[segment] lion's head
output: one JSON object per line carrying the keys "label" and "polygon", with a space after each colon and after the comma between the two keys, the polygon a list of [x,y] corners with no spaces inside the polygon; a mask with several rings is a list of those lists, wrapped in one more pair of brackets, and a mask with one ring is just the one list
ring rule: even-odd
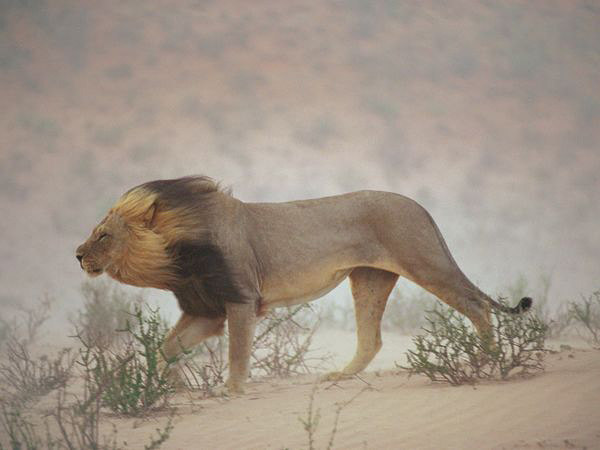
{"label": "lion's head", "polygon": [[95,277],[105,272],[113,278],[119,281],[141,287],[153,287],[165,289],[173,277],[173,262],[168,250],[169,236],[176,237],[172,230],[172,218],[176,211],[159,198],[158,192],[151,184],[147,183],[125,193],[110,210],[103,220],[95,227],[87,241],[77,248],[76,255],[82,268],[88,275]]}
{"label": "lion's head", "polygon": [[222,211],[224,202],[231,197],[219,189],[218,184],[205,177],[188,177],[172,180],[158,180],[138,186],[125,193],[111,209],[103,220],[95,227],[87,241],[77,248],[76,255],[82,268],[88,275],[95,277],[105,272],[114,279],[134,286],[173,290],[185,312],[207,316],[224,314],[224,298],[234,299],[240,297],[220,248],[211,241],[214,228],[215,211]]}
{"label": "lion's head", "polygon": [[94,229],[88,239],[76,249],[76,256],[80,263],[82,269],[90,276],[95,277],[101,274],[111,267],[114,263],[120,261],[127,248],[130,237],[127,225],[121,215],[111,211]]}

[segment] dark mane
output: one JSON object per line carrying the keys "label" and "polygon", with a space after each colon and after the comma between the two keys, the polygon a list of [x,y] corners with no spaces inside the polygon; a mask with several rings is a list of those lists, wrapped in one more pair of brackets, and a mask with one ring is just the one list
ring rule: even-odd
{"label": "dark mane", "polygon": [[239,289],[220,249],[216,246],[205,242],[181,241],[169,247],[168,251],[172,256],[177,280],[170,288],[178,300],[180,308],[187,314],[206,317],[225,317],[225,302],[244,302]]}
{"label": "dark mane", "polygon": [[170,289],[176,297],[182,310],[191,315],[209,317],[218,317],[225,316],[225,302],[242,302],[240,293],[222,250],[212,242],[210,226],[212,215],[220,209],[211,207],[219,204],[220,195],[214,195],[220,192],[228,194],[217,182],[207,176],[190,176],[182,178],[152,181],[144,184],[143,188],[157,195],[158,210],[169,215],[173,212],[180,227],[189,228],[184,236],[177,235],[170,245],[166,249],[172,260],[171,268],[176,278]]}
{"label": "dark mane", "polygon": [[229,195],[229,191],[221,188],[220,184],[209,177],[205,176],[189,176],[181,178],[151,181],[138,186],[157,194],[162,201],[172,208],[183,207],[187,206],[193,199],[217,192],[223,192]]}

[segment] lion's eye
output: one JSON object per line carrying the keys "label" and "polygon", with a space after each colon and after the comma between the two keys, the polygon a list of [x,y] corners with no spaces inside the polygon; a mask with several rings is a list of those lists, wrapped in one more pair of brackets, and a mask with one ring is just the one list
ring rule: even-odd
{"label": "lion's eye", "polygon": [[110,236],[106,233],[103,233],[99,236],[98,241],[101,241],[106,238]]}

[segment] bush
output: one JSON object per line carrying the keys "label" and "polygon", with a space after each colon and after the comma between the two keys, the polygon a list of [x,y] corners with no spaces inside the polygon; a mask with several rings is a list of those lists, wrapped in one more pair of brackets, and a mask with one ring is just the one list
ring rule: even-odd
{"label": "bush", "polygon": [[70,349],[63,349],[54,357],[43,356],[36,359],[31,356],[27,345],[16,338],[10,338],[5,348],[5,361],[0,364],[0,382],[4,390],[10,391],[10,397],[14,399],[27,400],[36,396],[42,396],[60,387],[64,387],[71,376],[71,370],[74,364]]}
{"label": "bush", "polygon": [[569,312],[577,331],[581,337],[587,341],[592,345],[596,347],[600,347],[600,290],[593,293],[588,297],[582,297],[579,302],[569,302]]}
{"label": "bush", "polygon": [[535,315],[511,315],[499,312],[492,312],[493,324],[492,332],[495,343],[488,339],[480,337],[467,322],[466,318],[455,311],[447,308],[430,311],[426,319],[428,324],[423,328],[425,334],[416,336],[413,340],[416,348],[407,352],[408,366],[404,367],[411,374],[424,374],[433,381],[441,381],[456,385],[475,382],[482,379],[505,379],[517,373],[526,374],[544,370],[545,341],[549,326]]}
{"label": "bush", "polygon": [[6,326],[2,356],[0,360],[0,390],[4,392],[12,402],[24,402],[46,394],[53,390],[64,386],[71,376],[72,369],[74,362],[70,349],[63,349],[54,356],[43,355],[39,357],[32,356],[31,347],[36,339],[40,329],[49,317],[52,300],[45,296],[35,307],[22,309],[22,315],[16,318],[12,324]]}
{"label": "bush", "polygon": [[174,388],[168,377],[168,365],[162,365],[163,358],[161,347],[167,332],[164,322],[158,311],[148,308],[149,313],[145,314],[141,306],[135,306],[130,320],[126,320],[126,327],[121,331],[127,335],[115,348],[108,349],[92,344],[78,333],[77,337],[83,346],[80,361],[86,377],[90,378],[101,392],[102,404],[117,413],[128,415],[140,415],[165,406]]}
{"label": "bush", "polygon": [[205,396],[209,396],[213,394],[214,388],[224,383],[225,379],[225,373],[228,367],[227,358],[227,354],[228,340],[226,336],[219,336],[216,340],[204,342],[192,351],[186,352],[180,367],[184,383],[187,388],[203,392]]}
{"label": "bush", "polygon": [[[98,387],[86,380],[82,397],[72,396],[73,402],[67,403],[68,395],[63,387],[57,390],[56,404],[47,411],[43,423],[45,432],[40,432],[37,426],[32,423],[25,413],[24,405],[20,403],[0,403],[0,429],[4,431],[4,437],[0,437],[0,449],[4,449],[3,443],[7,443],[11,449],[25,449],[32,450],[36,449],[105,450],[116,450],[124,448],[128,445],[120,446],[117,441],[117,432],[115,427],[109,435],[101,435],[100,431],[101,413],[100,391],[94,389]],[[150,440],[149,444],[145,445],[144,449],[157,449],[168,439],[173,428],[172,422],[173,416],[170,416],[164,429],[157,429],[158,436]],[[54,437],[50,432],[50,425],[47,418],[51,418],[58,429],[58,433]]]}
{"label": "bush", "polygon": [[[52,445],[52,441],[47,435],[45,439],[38,434],[34,426],[24,417],[21,409],[18,404],[12,403],[8,404],[0,404],[0,425],[4,432],[10,448],[15,449],[26,449],[51,448],[56,448]],[[0,441],[0,449],[4,448]]]}
{"label": "bush", "polygon": [[[271,312],[258,324],[252,348],[251,359],[251,376],[277,376],[281,377],[308,373],[320,367],[329,357],[310,357],[310,347],[314,334],[318,327],[318,320],[311,326],[304,324],[313,320],[313,314],[309,305],[303,305],[293,308],[279,309]],[[226,372],[228,368],[227,355],[228,339],[226,335],[216,339],[211,339],[203,343],[196,349],[186,352],[180,367],[185,385],[190,389],[202,391],[207,395],[211,395],[215,387],[224,382]]]}
{"label": "bush", "polygon": [[129,295],[116,284],[105,281],[88,281],[82,284],[81,290],[84,297],[83,309],[79,311],[75,317],[71,317],[71,322],[79,332],[79,336],[86,341],[86,345],[104,348],[110,347],[115,339],[120,335],[117,331],[125,328],[134,308],[143,304],[144,300],[140,293]]}
{"label": "bush", "polygon": [[[103,347],[84,348],[77,361],[70,349],[63,349],[54,356],[43,356],[36,359],[31,356],[31,347],[41,327],[49,316],[51,302],[45,297],[38,307],[24,310],[25,314],[9,327],[7,340],[4,350],[5,356],[0,367],[0,384],[6,395],[0,397],[0,450],[6,445],[13,449],[118,449],[116,429],[111,434],[102,436],[99,431],[102,407],[109,388],[113,387],[114,380],[105,373],[106,377],[98,378],[93,370],[83,370],[83,393],[81,397],[67,393],[67,381],[75,375],[72,370],[75,363],[85,368],[91,368],[92,356],[105,356]],[[52,391],[56,392],[56,404],[44,409],[44,415],[32,408],[35,399]],[[131,334],[143,341],[152,341],[154,322],[149,325],[144,317],[141,324],[138,320],[136,329],[141,331]],[[172,416],[164,428],[158,430],[158,436],[152,439],[146,447],[155,449],[168,439],[172,427]],[[49,421],[55,423],[58,434],[51,435]],[[135,318],[142,318],[140,313]]]}
{"label": "bush", "polygon": [[297,307],[275,310],[259,323],[253,343],[253,348],[251,357],[253,374],[258,375],[285,377],[297,374],[307,374],[320,367],[326,358],[320,357],[312,358],[309,354],[313,336],[318,327],[318,321],[311,326],[303,324],[307,318],[302,316],[311,310],[309,305],[304,304]]}

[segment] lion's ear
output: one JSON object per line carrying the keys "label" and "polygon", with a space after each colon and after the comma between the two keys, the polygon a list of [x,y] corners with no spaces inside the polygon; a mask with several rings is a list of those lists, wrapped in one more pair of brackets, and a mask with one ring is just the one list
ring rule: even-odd
{"label": "lion's ear", "polygon": [[144,214],[143,217],[144,224],[147,228],[151,229],[153,228],[156,214],[156,203],[152,203],[152,204]]}

